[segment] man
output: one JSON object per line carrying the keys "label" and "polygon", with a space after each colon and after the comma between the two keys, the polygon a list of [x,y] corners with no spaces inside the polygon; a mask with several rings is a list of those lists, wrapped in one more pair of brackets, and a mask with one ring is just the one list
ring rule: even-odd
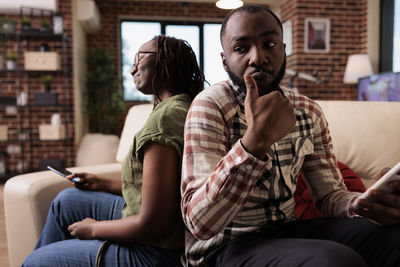
{"label": "man", "polygon": [[[229,80],[214,85],[204,91],[193,102],[186,121],[182,179],[182,213],[187,228],[185,260],[187,266],[365,266],[399,266],[400,248],[400,207],[400,199],[398,195],[375,191],[374,202],[368,200],[360,201],[356,209],[351,206],[359,194],[347,191],[332,152],[331,141],[326,121],[319,106],[309,98],[280,87],[279,84],[285,72],[285,55],[281,22],[269,9],[255,6],[245,6],[231,12],[225,19],[221,29],[222,55],[223,66],[229,75]],[[294,203],[293,194],[300,169],[302,171],[318,208],[326,215],[331,217],[306,221],[295,221],[293,214]],[[373,220],[376,224],[365,218],[352,218],[357,214]],[[393,183],[393,187],[400,192],[400,185]],[[385,228],[379,225],[392,225]]]}

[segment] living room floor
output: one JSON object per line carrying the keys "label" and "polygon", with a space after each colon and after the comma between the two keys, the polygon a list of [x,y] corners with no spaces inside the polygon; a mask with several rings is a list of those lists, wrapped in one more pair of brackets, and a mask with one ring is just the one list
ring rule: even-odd
{"label": "living room floor", "polygon": [[5,184],[0,184],[0,266],[6,267],[9,266],[9,261],[7,243],[5,227],[4,203],[3,193],[4,185]]}

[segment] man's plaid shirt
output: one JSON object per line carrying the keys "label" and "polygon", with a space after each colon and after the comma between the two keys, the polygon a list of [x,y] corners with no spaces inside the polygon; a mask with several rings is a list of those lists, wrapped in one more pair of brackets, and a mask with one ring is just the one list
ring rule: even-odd
{"label": "man's plaid shirt", "polygon": [[281,89],[294,108],[297,122],[294,130],[270,148],[264,161],[257,159],[245,150],[240,141],[247,128],[244,111],[244,94],[229,81],[219,83],[208,88],[198,95],[192,103],[186,120],[184,153],[182,168],[182,208],[183,218],[187,228],[186,235],[185,261],[187,266],[207,265],[203,257],[223,243],[251,232],[261,231],[270,224],[293,220],[294,200],[293,195],[300,169],[304,176],[317,207],[326,215],[347,216],[347,209],[350,202],[358,193],[347,192],[332,151],[331,138],[321,108],[311,99],[286,89]]}

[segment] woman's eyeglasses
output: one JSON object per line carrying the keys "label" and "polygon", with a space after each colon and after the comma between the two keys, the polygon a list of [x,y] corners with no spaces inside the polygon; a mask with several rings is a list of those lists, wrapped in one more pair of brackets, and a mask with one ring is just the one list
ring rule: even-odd
{"label": "woman's eyeglasses", "polygon": [[157,54],[157,52],[151,51],[138,51],[135,56],[133,67],[135,67],[133,68],[137,67],[137,66],[144,57],[145,59],[145,55],[148,54],[153,54],[153,55]]}

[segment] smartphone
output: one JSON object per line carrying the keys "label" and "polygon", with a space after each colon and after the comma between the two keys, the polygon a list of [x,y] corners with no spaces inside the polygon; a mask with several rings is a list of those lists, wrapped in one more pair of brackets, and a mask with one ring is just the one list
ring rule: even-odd
{"label": "smartphone", "polygon": [[[72,174],[71,172],[63,168],[59,168],[48,166],[47,167],[48,169],[64,177],[64,178],[69,175]],[[79,183],[81,182],[79,177],[74,177],[72,180],[72,182]]]}
{"label": "smartphone", "polygon": [[[368,194],[370,190],[376,189],[384,191],[389,193],[393,193],[393,188],[391,188],[388,184],[390,181],[395,180],[399,180],[400,182],[400,162],[399,162],[390,170],[366,191],[361,195],[359,197],[360,199],[364,199],[368,197]],[[356,200],[353,204],[354,207],[356,207],[358,203]]]}

